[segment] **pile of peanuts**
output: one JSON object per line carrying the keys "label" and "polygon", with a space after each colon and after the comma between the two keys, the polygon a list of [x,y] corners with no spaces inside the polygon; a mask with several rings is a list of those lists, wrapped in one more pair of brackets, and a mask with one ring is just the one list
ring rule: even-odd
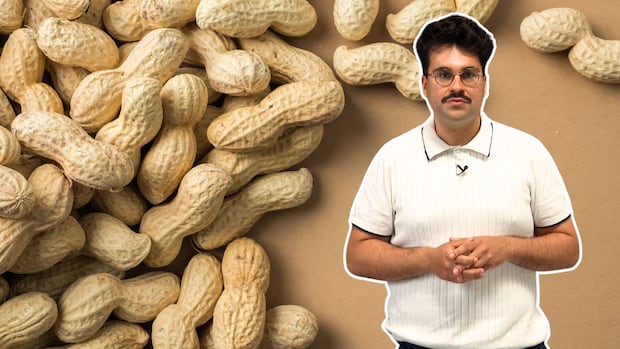
{"label": "pile of peanuts", "polygon": [[[94,347],[121,348],[307,348],[315,339],[319,328],[315,315],[300,305],[266,305],[271,268],[267,252],[254,240],[245,236],[265,213],[303,205],[312,194],[313,178],[308,168],[294,168],[319,146],[325,125],[338,117],[344,108],[344,90],[330,67],[317,55],[287,43],[281,36],[303,36],[313,29],[318,19],[314,8],[305,0],[251,3],[247,1],[73,0],[1,0],[0,32],[3,36],[0,75],[0,348],[77,348]],[[187,238],[196,250],[180,274],[165,271],[178,257]]]}

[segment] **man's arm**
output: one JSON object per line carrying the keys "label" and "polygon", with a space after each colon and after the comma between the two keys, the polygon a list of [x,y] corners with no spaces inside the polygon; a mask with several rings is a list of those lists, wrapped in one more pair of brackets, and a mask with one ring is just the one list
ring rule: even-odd
{"label": "man's arm", "polygon": [[535,228],[534,238],[524,239],[515,245],[512,256],[509,261],[522,267],[538,271],[550,271],[574,267],[578,262],[580,258],[580,242],[574,222],[571,216],[563,221],[550,227],[540,228]]}
{"label": "man's arm", "polygon": [[[428,247],[403,248],[392,245],[389,237],[384,237],[366,232],[353,225],[350,230],[345,255],[347,269],[354,275],[385,281],[393,281],[417,277],[425,274],[432,273],[445,280],[456,282],[464,282],[463,278],[453,271],[457,263],[457,256],[455,249],[458,243],[448,242],[434,248]],[[484,277],[484,268],[470,268],[468,272],[469,280]],[[476,262],[475,257],[459,256],[458,262],[470,266]]]}
{"label": "man's arm", "polygon": [[[552,227],[535,228],[534,237],[530,238],[507,236],[489,237],[485,236],[477,237],[468,240],[462,239],[451,240],[462,242],[456,249],[457,256],[461,254],[475,257],[479,260],[472,266],[478,268],[491,269],[505,262],[509,262],[528,269],[538,271],[548,271],[564,269],[573,267],[578,263],[580,256],[580,242],[573,219],[570,217]],[[458,266],[459,271],[466,275],[468,273],[465,267]]]}

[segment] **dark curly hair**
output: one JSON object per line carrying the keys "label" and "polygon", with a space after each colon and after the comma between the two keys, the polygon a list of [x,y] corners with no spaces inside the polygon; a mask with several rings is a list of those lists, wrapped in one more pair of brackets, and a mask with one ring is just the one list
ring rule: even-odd
{"label": "dark curly hair", "polygon": [[480,61],[484,74],[486,67],[495,47],[495,41],[491,33],[484,29],[480,24],[468,17],[458,14],[451,14],[433,22],[427,24],[417,38],[414,47],[421,64],[424,76],[428,74],[429,58],[429,53],[435,46],[448,45],[455,45],[468,52],[476,54]]}

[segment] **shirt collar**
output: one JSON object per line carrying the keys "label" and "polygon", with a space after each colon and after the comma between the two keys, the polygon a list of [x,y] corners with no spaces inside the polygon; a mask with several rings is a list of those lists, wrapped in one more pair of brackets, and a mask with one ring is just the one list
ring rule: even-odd
{"label": "shirt collar", "polygon": [[[437,156],[444,152],[457,147],[446,144],[436,133],[433,117],[431,115],[422,126],[421,131],[424,149],[427,160],[431,161]],[[481,124],[479,132],[476,135],[468,144],[460,147],[461,148],[470,150],[478,153],[486,157],[490,156],[493,137],[493,123],[484,112],[481,116]]]}

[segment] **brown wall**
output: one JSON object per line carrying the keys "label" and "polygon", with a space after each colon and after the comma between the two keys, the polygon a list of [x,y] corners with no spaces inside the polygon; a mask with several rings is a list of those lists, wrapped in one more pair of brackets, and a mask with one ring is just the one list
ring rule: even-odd
{"label": "brown wall", "polygon": [[[620,40],[620,4],[617,0],[573,1],[502,0],[486,26],[496,35],[498,50],[490,67],[491,87],[486,111],[493,118],[531,133],[543,141],[551,151],[565,179],[573,202],[575,215],[583,241],[583,262],[574,272],[541,276],[541,305],[551,321],[551,346],[557,349],[593,348],[616,349],[620,343],[620,275],[618,269],[620,238],[615,222],[620,206],[620,155],[617,137],[620,133],[620,86],[594,82],[579,75],[570,65],[566,53],[540,54],[527,47],[520,39],[519,28],[522,19],[532,12],[554,7],[572,7],[585,13],[597,35],[602,38]],[[392,344],[380,328],[386,291],[383,284],[360,281],[349,277],[343,268],[342,253],[348,227],[347,222],[349,207],[368,163],[381,144],[423,121],[428,115],[425,104],[408,100],[391,85],[352,87],[345,84],[346,106],[340,117],[327,126],[322,144],[302,165],[310,169],[315,179],[314,193],[310,201],[298,208],[265,214],[248,235],[264,245],[272,261],[272,281],[268,294],[268,306],[289,303],[305,306],[317,315],[320,325],[319,336],[311,348],[324,349],[393,348]],[[352,47],[379,41],[390,41],[385,26],[385,14],[398,12],[408,1],[382,1],[380,13],[369,36],[360,42],[347,42],[335,30],[332,17],[333,1],[311,0],[319,15],[319,21],[315,29],[305,37],[288,39],[290,43],[315,52],[331,65],[334,49],[342,44]]]}

